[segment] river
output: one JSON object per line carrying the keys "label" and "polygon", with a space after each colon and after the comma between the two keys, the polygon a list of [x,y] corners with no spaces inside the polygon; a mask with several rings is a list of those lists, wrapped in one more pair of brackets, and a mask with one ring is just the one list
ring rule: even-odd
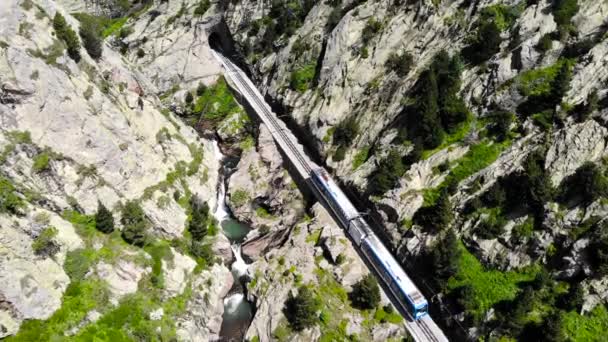
{"label": "river", "polygon": [[[222,228],[222,233],[231,241],[231,246],[235,259],[231,266],[231,270],[234,280],[234,284],[224,301],[224,311],[222,324],[220,332],[220,337],[222,341],[230,342],[235,341],[242,341],[253,317],[253,305],[246,300],[244,293],[244,283],[241,279],[247,272],[248,265],[241,256],[241,244],[250,230],[250,228],[234,219],[226,205],[225,184],[225,179],[220,174],[220,183],[218,187],[217,205],[214,215]],[[219,148],[215,142],[217,156],[222,156]],[[223,158],[220,158],[218,163],[223,164]]]}

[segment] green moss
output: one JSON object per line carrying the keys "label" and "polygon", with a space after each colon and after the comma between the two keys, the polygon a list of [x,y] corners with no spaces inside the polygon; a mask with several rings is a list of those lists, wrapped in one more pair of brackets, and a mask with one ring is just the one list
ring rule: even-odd
{"label": "green moss", "polygon": [[468,251],[462,244],[460,247],[462,251],[459,262],[459,273],[448,280],[448,287],[449,291],[453,291],[463,286],[470,286],[474,294],[469,298],[470,302],[466,304],[471,310],[470,314],[478,318],[482,317],[489,308],[501,301],[514,299],[519,291],[518,283],[534,280],[539,267],[531,267],[516,271],[503,272],[498,270],[489,269],[483,266],[475,256]]}
{"label": "green moss", "polygon": [[239,207],[244,205],[248,203],[250,199],[250,195],[249,194],[246,190],[242,189],[237,189],[231,194],[230,199],[235,206]]}
{"label": "green moss", "polygon": [[316,230],[315,230],[310,234],[306,237],[306,242],[310,243],[314,243],[316,245],[318,244],[321,234],[322,230],[320,229]]}
{"label": "green moss", "polygon": [[502,143],[490,143],[486,142],[472,146],[468,152],[460,159],[456,162],[457,164],[450,172],[442,184],[435,188],[425,190],[423,194],[425,201],[425,206],[434,204],[444,188],[448,187],[452,183],[456,184],[493,163],[497,159],[501,152],[510,145],[511,141],[506,141]]}
{"label": "green moss", "polygon": [[562,330],[566,336],[566,340],[578,342],[597,341],[602,341],[605,336],[608,329],[608,311],[604,305],[600,304],[589,314],[584,316],[573,311],[562,314]]}
{"label": "green moss", "polygon": [[291,89],[300,92],[304,92],[310,88],[316,72],[316,61],[304,65],[295,70],[291,74],[290,81],[290,85]]}
{"label": "green moss", "polygon": [[367,146],[358,151],[357,153],[354,157],[352,167],[353,171],[354,170],[358,169],[368,158],[370,148],[371,147]]}
{"label": "green moss", "polygon": [[68,330],[77,326],[85,317],[89,310],[102,308],[108,304],[108,293],[105,282],[91,278],[83,281],[78,281],[70,283],[64,294],[61,307],[47,320],[27,320],[21,326],[19,331],[15,336],[9,337],[5,340],[10,342],[19,341],[27,342],[34,341],[58,341],[66,339],[64,333]]}
{"label": "green moss", "polygon": [[222,76],[214,85],[206,88],[201,96],[198,97],[195,103],[193,110],[194,113],[202,113],[202,118],[206,120],[218,120],[218,121],[227,117],[232,113],[239,112],[242,110],[238,105],[231,92],[224,78]]}
{"label": "green moss", "polygon": [[482,19],[487,21],[490,20],[494,21],[499,29],[502,31],[504,31],[510,28],[521,14],[526,6],[526,1],[522,1],[514,6],[507,6],[502,4],[498,4],[486,7],[482,9],[481,14]]}
{"label": "green moss", "polygon": [[551,91],[552,83],[555,78],[564,64],[574,65],[575,61],[567,59],[561,59],[553,65],[544,68],[527,71],[520,74],[517,78],[518,89],[523,96],[537,96],[549,94]]}
{"label": "green moss", "polygon": [[37,155],[33,158],[33,163],[32,170],[37,173],[43,172],[49,170],[50,155],[47,151],[43,151]]}
{"label": "green moss", "polygon": [[274,217],[273,215],[269,213],[266,209],[262,207],[258,207],[256,210],[256,215],[259,217],[267,219],[273,219]]}

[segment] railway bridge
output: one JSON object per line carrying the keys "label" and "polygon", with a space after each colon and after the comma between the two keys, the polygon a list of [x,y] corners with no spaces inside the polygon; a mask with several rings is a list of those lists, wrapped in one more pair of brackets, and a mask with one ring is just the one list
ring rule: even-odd
{"label": "railway bridge", "polygon": [[[282,120],[279,120],[256,87],[243,70],[218,51],[213,50],[214,57],[224,66],[226,78],[234,91],[238,92],[260,119],[268,128],[277,144],[294,167],[300,178],[310,185],[312,171],[319,167],[312,162],[305,152],[303,147],[297,140]],[[448,340],[442,331],[428,314],[418,320],[414,320],[409,313],[401,311],[405,318],[404,323],[406,328],[415,340],[419,342],[447,342]],[[396,308],[402,307],[395,296],[391,295],[387,285],[370,264],[374,261],[362,259],[369,268],[371,273],[377,276],[384,289]],[[219,49],[228,48],[233,48],[217,41],[210,41],[210,45]],[[349,229],[336,220],[337,224],[346,230]],[[319,196],[319,202],[324,202],[323,197]],[[311,185],[314,194],[318,194]],[[213,38],[220,39],[216,34]]]}

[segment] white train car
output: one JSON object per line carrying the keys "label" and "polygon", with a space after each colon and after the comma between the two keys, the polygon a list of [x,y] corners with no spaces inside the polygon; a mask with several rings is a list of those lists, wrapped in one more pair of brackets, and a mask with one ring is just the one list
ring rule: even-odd
{"label": "white train car", "polygon": [[418,320],[428,313],[428,303],[426,299],[391,254],[375,235],[367,235],[361,245],[362,250],[373,266],[386,283],[394,296],[398,299],[399,303],[406,304],[403,309],[411,314],[414,319]]}
{"label": "white train car", "polygon": [[312,171],[312,180],[317,189],[325,199],[344,226],[348,227],[351,220],[359,216],[358,211],[354,207],[340,188],[334,181],[324,168],[319,168]]}

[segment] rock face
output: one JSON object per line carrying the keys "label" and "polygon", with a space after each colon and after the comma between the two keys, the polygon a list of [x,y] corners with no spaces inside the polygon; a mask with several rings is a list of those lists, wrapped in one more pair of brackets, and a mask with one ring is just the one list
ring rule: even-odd
{"label": "rock face", "polygon": [[[127,298],[136,298],[149,283],[152,273],[159,272],[164,279],[164,297],[175,297],[187,293],[191,285],[197,286],[193,307],[182,321],[187,327],[184,340],[204,340],[216,338],[219,331],[226,285],[231,278],[227,267],[219,265],[195,275],[196,262],[182,251],[172,250],[172,262],[162,259],[158,272],[147,250],[126,245],[118,232],[108,235],[97,235],[92,217],[101,202],[112,211],[118,231],[121,227],[120,206],[129,200],[139,201],[150,226],[148,233],[155,241],[183,239],[188,216],[187,196],[193,195],[215,207],[219,167],[217,149],[173,115],[157,97],[184,80],[190,84],[211,83],[219,77],[219,66],[212,60],[206,39],[202,34],[203,17],[193,16],[195,1],[183,2],[189,11],[180,14],[171,28],[165,22],[179,13],[182,4],[175,2],[133,7],[125,27],[131,28],[126,57],[120,54],[116,37],[108,37],[102,45],[102,58],[93,60],[84,48],[80,49],[81,60],[77,63],[69,57],[53,28],[53,17],[58,11],[64,15],[68,24],[78,33],[79,22],[68,13],[113,14],[116,9],[114,1],[24,1],[10,0],[0,2],[0,170],[0,281],[0,338],[16,333],[24,319],[49,319],[62,305],[62,298],[74,272],[80,272],[81,263],[87,267],[79,276],[84,283],[96,283],[110,294],[110,307],[103,307],[70,326],[66,334],[75,334]],[[36,252],[32,247],[49,227],[54,227],[56,234],[50,238],[52,255]],[[134,57],[139,46],[147,50],[145,60]],[[167,312],[155,311],[156,320]],[[163,14],[151,20],[154,10]],[[219,280],[212,286],[206,279]]]}
{"label": "rock face", "polygon": [[[369,272],[341,228],[337,227],[326,209],[316,203],[313,207],[314,218],[308,223],[300,223],[295,226],[284,244],[273,249],[249,266],[248,271],[252,280],[248,285],[248,298],[256,304],[256,314],[246,335],[250,339],[256,336],[262,341],[272,341],[277,331],[285,327],[286,322],[283,312],[284,302],[298,284],[312,284],[314,288],[343,288],[350,290],[352,285]],[[362,340],[380,341],[405,335],[404,325],[387,323],[378,325],[373,331],[361,325],[363,318],[360,312],[350,306],[347,299],[330,293],[323,292],[319,294],[327,306],[335,310],[327,314],[336,315],[336,320],[346,320],[351,329],[355,329]],[[323,334],[328,334],[317,327],[289,336],[290,340],[299,341],[317,340]],[[383,303],[388,303],[388,299],[383,295]]]}
{"label": "rock face", "polygon": [[226,296],[233,283],[232,275],[227,268],[215,265],[210,270],[193,279],[192,287],[193,291],[193,297],[187,303],[187,313],[184,317],[180,317],[176,323],[178,336],[181,340],[192,341],[211,341],[219,339],[219,335],[224,308],[222,299]]}
{"label": "rock face", "polygon": [[243,255],[251,259],[256,259],[267,249],[274,246],[285,238],[286,230],[295,224],[304,212],[303,198],[296,185],[285,168],[282,157],[270,133],[264,124],[260,124],[257,149],[251,148],[244,151],[234,173],[230,177],[228,184],[228,205],[237,219],[248,224],[258,231],[251,233],[242,248]]}

